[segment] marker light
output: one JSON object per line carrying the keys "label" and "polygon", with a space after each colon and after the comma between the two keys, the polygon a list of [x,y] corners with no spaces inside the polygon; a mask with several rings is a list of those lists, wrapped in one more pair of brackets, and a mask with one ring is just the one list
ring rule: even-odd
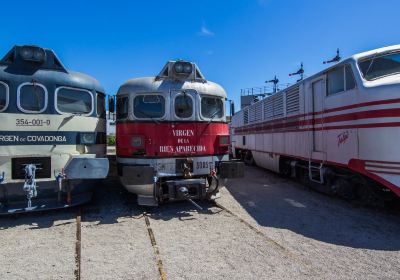
{"label": "marker light", "polygon": [[45,59],[45,52],[43,48],[32,46],[23,46],[20,51],[20,55],[22,59],[30,61],[41,62],[43,62]]}
{"label": "marker light", "polygon": [[143,141],[142,137],[138,136],[134,136],[133,138],[132,136],[131,142],[131,146],[136,148],[144,146],[143,145]]}
{"label": "marker light", "polygon": [[85,144],[86,145],[91,144],[95,144],[96,136],[95,138],[95,133],[81,133],[80,136],[81,144]]}
{"label": "marker light", "polygon": [[225,146],[229,145],[229,140],[230,140],[228,135],[220,135],[219,138],[219,145],[221,146]]}

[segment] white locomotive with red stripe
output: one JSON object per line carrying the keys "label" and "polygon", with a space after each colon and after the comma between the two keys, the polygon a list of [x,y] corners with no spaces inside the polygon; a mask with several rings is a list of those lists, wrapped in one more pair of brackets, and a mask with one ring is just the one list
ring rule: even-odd
{"label": "white locomotive with red stripe", "polygon": [[137,194],[139,205],[158,205],[159,202],[186,199],[194,203],[192,199],[214,198],[218,195],[219,177],[229,178],[242,174],[243,165],[229,161],[229,132],[226,120],[225,108],[226,94],[223,88],[217,84],[206,80],[195,63],[183,61],[168,61],[158,76],[132,79],[123,84],[117,93],[116,112],[116,147],[118,172],[122,183],[128,191]]}
{"label": "white locomotive with red stripe", "polygon": [[298,177],[321,191],[338,195],[350,199],[361,199],[373,204],[381,204],[388,198],[400,195],[400,148],[398,144],[400,137],[400,44],[355,55],[317,74],[311,76],[293,85],[251,105],[238,112],[232,119],[232,149],[234,154],[249,162],[254,161],[259,166],[294,177]]}

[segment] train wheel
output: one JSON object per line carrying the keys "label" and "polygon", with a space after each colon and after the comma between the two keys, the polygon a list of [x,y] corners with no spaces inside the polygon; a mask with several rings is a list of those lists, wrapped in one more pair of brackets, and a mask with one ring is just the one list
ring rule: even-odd
{"label": "train wheel", "polygon": [[340,178],[335,178],[334,180],[330,181],[329,186],[333,192],[335,194],[347,200],[354,200],[356,197],[356,186],[352,184],[350,180],[346,180],[345,178],[338,177]]}
{"label": "train wheel", "polygon": [[386,205],[385,201],[384,196],[379,194],[377,190],[372,186],[370,184],[366,184],[364,185],[359,185],[357,189],[357,194],[359,199],[362,204],[370,206],[382,208]]}
{"label": "train wheel", "polygon": [[247,151],[247,153],[246,151],[243,159],[245,164],[248,165],[253,165],[255,164],[254,159],[252,155],[251,151]]}

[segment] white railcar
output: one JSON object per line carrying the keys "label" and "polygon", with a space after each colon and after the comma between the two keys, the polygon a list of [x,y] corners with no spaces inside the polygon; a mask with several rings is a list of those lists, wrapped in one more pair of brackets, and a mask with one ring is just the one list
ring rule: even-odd
{"label": "white railcar", "polygon": [[371,203],[381,203],[393,194],[400,196],[400,44],[354,55],[321,72],[311,76],[289,87],[251,105],[236,113],[232,120],[232,153],[248,162],[254,161],[258,165],[273,171],[301,178],[313,186],[324,192],[337,194],[349,199],[360,198]]}

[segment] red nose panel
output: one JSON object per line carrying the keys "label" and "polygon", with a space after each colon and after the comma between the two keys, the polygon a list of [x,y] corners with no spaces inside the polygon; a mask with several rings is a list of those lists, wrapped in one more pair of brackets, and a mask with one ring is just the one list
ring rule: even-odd
{"label": "red nose panel", "polygon": [[[117,155],[120,157],[142,156],[151,157],[198,156],[206,155],[223,154],[228,153],[228,147],[219,144],[219,135],[229,135],[228,130],[228,125],[223,123],[194,123],[190,122],[174,123],[133,123],[121,123],[116,125],[116,133]],[[142,147],[133,147],[131,139],[135,136],[142,136],[144,142]]]}

